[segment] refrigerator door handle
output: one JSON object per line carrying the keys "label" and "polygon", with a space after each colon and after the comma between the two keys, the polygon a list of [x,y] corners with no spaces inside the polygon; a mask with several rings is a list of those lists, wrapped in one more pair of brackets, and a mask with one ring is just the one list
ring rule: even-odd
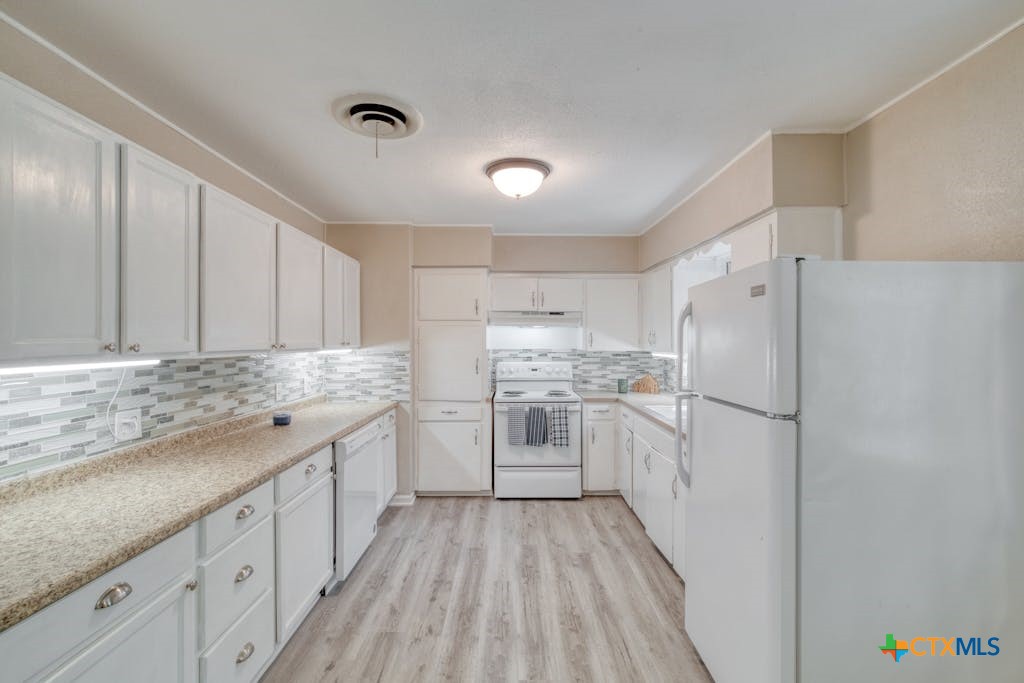
{"label": "refrigerator door handle", "polygon": [[687,422],[687,430],[686,439],[687,443],[692,444],[692,400],[696,395],[691,387],[683,387],[683,371],[684,359],[690,363],[688,378],[692,383],[694,358],[692,354],[687,353],[686,338],[684,334],[685,322],[689,319],[693,326],[693,316],[692,301],[688,301],[681,313],[679,318],[676,338],[677,348],[677,385],[679,392],[675,397],[676,409],[675,436],[674,440],[676,467],[679,478],[686,488],[690,488],[693,454],[691,445],[689,449],[690,466],[687,468],[686,459],[687,451],[683,444],[683,403],[685,399]]}

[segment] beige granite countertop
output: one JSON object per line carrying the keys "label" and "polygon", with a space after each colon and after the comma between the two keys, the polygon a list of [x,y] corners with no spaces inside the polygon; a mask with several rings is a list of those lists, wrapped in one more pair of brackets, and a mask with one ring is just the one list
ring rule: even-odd
{"label": "beige granite countertop", "polygon": [[0,632],[162,541],[330,443],[377,418],[398,404],[393,402],[327,403],[321,397],[290,406],[293,416],[290,427],[273,427],[269,411],[218,423],[117,451],[28,480],[16,481],[0,487]]}
{"label": "beige granite countertop", "polygon": [[674,423],[665,419],[665,417],[646,408],[651,405],[673,405],[675,401],[673,393],[648,394],[635,392],[621,394],[616,392],[588,391],[577,391],[585,403],[606,402],[620,402],[633,408],[642,414],[645,418],[650,420],[670,431],[675,432],[676,427]]}

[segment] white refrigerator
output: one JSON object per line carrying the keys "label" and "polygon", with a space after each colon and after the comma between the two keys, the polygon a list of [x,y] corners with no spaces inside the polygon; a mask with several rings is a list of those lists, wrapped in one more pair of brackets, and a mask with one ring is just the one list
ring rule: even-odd
{"label": "white refrigerator", "polygon": [[[690,288],[690,302],[680,319],[680,357],[689,357],[689,377],[683,380],[688,436],[677,445],[678,467],[689,487],[686,517],[686,582],[685,629],[717,683],[1024,681],[1024,340],[1024,263],[854,262],[778,259]],[[972,653],[943,655],[944,643],[959,637]],[[887,651],[888,633],[909,650],[897,660]]]}

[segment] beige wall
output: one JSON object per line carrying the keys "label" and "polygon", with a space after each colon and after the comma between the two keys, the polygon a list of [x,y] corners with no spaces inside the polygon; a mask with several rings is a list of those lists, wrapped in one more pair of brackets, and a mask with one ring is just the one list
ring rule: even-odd
{"label": "beige wall", "polygon": [[845,189],[843,136],[839,134],[774,134],[772,138],[772,169],[773,203],[775,207],[842,206],[845,202]]}
{"label": "beige wall", "polygon": [[767,136],[726,168],[715,178],[639,238],[638,264],[641,271],[672,256],[680,253],[772,207],[772,136]]}
{"label": "beige wall", "polygon": [[56,54],[0,20],[0,71],[89,118],[118,134],[186,169],[203,179],[244,200],[279,219],[319,238],[323,237],[324,227],[320,221],[171,128]]}
{"label": "beige wall", "polygon": [[491,263],[492,233],[490,226],[416,226],[413,230],[413,265],[418,267],[475,266],[489,267]]}
{"label": "beige wall", "polygon": [[363,347],[371,348],[408,350],[410,346],[411,298],[412,227],[403,224],[387,225],[363,224],[327,224],[325,242],[360,261],[361,289],[361,338]]}
{"label": "beige wall", "polygon": [[1024,28],[1019,28],[847,134],[846,147],[849,202],[844,211],[845,252],[848,259],[973,260],[1024,260]]}
{"label": "beige wall", "polygon": [[494,271],[581,272],[637,272],[639,238],[632,236],[588,236],[584,237],[558,236],[524,236],[503,235],[494,237],[492,267]]}

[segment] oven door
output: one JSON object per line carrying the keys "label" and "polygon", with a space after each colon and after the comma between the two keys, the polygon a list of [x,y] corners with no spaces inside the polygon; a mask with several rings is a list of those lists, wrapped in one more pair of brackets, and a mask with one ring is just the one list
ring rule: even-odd
{"label": "oven door", "polygon": [[542,404],[530,402],[529,406],[539,406],[550,408],[556,405],[566,405],[569,412],[569,447],[554,447],[550,443],[540,447],[532,446],[513,446],[508,443],[508,404],[494,403],[494,459],[496,467],[577,467],[581,465],[582,443],[581,439],[582,427],[582,414],[581,405],[577,403]]}

